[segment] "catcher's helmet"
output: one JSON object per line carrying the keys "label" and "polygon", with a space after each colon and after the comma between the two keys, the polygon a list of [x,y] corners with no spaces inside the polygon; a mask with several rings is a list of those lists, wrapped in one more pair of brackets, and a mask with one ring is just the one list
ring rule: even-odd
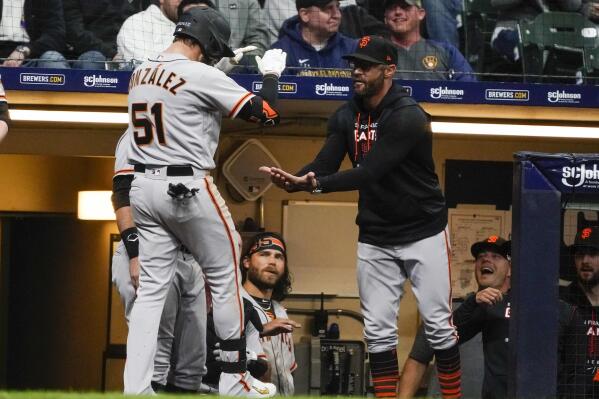
{"label": "catcher's helmet", "polygon": [[198,41],[205,56],[210,59],[217,61],[224,57],[233,57],[235,55],[228,45],[229,38],[231,33],[229,24],[219,11],[209,7],[193,7],[181,15],[175,29],[174,36],[187,36]]}

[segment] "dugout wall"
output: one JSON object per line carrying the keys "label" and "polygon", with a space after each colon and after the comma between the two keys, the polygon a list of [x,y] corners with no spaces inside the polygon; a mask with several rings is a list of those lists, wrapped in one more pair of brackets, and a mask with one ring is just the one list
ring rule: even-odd
{"label": "dugout wall", "polygon": [[509,378],[509,396],[517,398],[549,398],[556,397],[558,361],[557,347],[558,337],[558,288],[564,211],[568,209],[588,210],[599,209],[599,154],[554,154],[527,152],[519,152],[514,155],[513,215],[512,230],[512,300],[510,327],[510,349],[509,360],[511,374]]}

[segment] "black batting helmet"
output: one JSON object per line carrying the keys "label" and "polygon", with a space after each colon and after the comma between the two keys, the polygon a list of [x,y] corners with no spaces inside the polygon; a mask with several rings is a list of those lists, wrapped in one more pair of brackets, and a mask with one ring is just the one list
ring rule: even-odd
{"label": "black batting helmet", "polygon": [[235,55],[228,45],[229,38],[231,33],[229,24],[220,12],[210,7],[193,7],[181,15],[175,29],[174,36],[187,36],[197,41],[200,45],[206,57],[213,60],[218,60],[224,57],[232,57]]}

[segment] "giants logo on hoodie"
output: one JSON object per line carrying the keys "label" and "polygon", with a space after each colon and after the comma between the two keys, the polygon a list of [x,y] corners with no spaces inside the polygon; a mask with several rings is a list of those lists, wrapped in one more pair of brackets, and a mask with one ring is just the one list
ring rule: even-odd
{"label": "giants logo on hoodie", "polygon": [[371,120],[370,115],[366,118],[361,118],[361,114],[358,113],[354,127],[354,162],[361,162],[369,152],[371,150],[372,146],[377,139],[377,135],[378,121]]}

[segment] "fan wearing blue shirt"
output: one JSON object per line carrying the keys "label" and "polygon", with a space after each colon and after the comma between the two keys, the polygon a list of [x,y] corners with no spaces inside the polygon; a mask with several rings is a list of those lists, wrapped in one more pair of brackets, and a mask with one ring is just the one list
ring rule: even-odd
{"label": "fan wearing blue shirt", "polygon": [[297,15],[286,20],[282,27],[279,40],[273,44],[270,48],[279,48],[287,53],[287,65],[286,74],[296,74],[302,76],[347,77],[351,76],[348,62],[341,57],[351,53],[356,49],[357,41],[338,32],[341,21],[341,12],[338,0],[296,0]]}

